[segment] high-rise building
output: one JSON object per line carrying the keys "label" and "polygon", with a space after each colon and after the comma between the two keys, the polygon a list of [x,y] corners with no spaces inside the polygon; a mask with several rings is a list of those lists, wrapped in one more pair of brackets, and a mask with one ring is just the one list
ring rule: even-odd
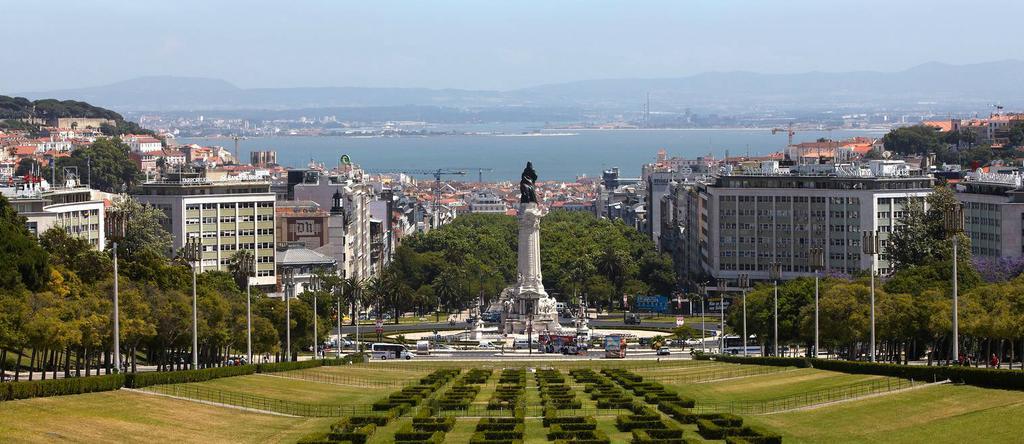
{"label": "high-rise building", "polygon": [[105,225],[106,200],[113,198],[110,194],[80,186],[42,189],[30,183],[23,186],[5,187],[0,190],[20,216],[26,217],[26,227],[35,235],[41,235],[51,228],[61,228],[71,235],[86,239],[94,249],[106,248]]}
{"label": "high-rise building", "polygon": [[164,180],[144,182],[135,198],[162,210],[168,216],[164,225],[174,238],[173,247],[175,251],[179,250],[189,238],[201,238],[202,256],[199,265],[200,272],[214,270],[227,271],[233,255],[242,250],[251,251],[256,259],[256,275],[253,285],[276,285],[275,260],[276,251],[275,196],[270,190],[270,182],[263,180],[229,179],[214,181],[209,179],[202,173],[181,172],[168,174]]}
{"label": "high-rise building", "polygon": [[304,172],[302,182],[294,184],[292,193],[295,199],[315,202],[322,208],[328,209],[329,216],[327,220],[327,242],[316,250],[337,260],[339,270],[345,277],[369,278],[374,272],[371,266],[371,254],[370,203],[372,196],[372,187],[363,181],[363,171],[350,165],[341,171],[329,174],[324,172],[308,171]]}
{"label": "high-rise building", "polygon": [[1024,190],[1022,190],[1022,177],[1018,172],[1002,173],[977,171],[965,175],[957,187],[957,198],[963,203],[964,229],[971,241],[971,251],[974,256],[991,258],[1024,256]]}
{"label": "high-rise building", "polygon": [[783,279],[812,275],[809,249],[816,247],[823,249],[825,272],[850,274],[871,268],[871,257],[862,253],[862,231],[878,231],[883,253],[877,257],[877,273],[887,274],[891,271],[884,255],[890,233],[895,229],[910,200],[923,199],[932,192],[933,177],[914,173],[904,162],[875,160],[865,165],[801,165],[786,169],[771,161],[762,162],[760,170],[732,171],[728,168],[703,182],[674,187],[673,198],[664,200],[673,206],[666,214],[674,219],[662,224],[672,227],[674,245],[668,246],[673,255],[682,259],[677,263],[678,271],[692,281],[721,279],[734,280],[744,273],[752,280],[768,280],[772,263],[780,264]]}

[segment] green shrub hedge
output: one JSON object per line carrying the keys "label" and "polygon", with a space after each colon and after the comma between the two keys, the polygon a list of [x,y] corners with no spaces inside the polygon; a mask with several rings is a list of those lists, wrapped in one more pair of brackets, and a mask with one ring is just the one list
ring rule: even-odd
{"label": "green shrub hedge", "polygon": [[997,369],[953,366],[924,366],[854,361],[799,358],[761,357],[747,357],[724,355],[715,355],[715,359],[724,362],[761,365],[807,367],[856,374],[867,374],[896,377],[927,382],[950,380],[954,382],[989,388],[1024,390],[1024,370]]}
{"label": "green shrub hedge", "polygon": [[234,366],[218,367],[203,369],[166,372],[156,372],[134,373],[125,374],[125,387],[140,388],[155,385],[200,382],[221,378],[253,374],[257,371],[257,365],[245,365],[243,366]]}
{"label": "green shrub hedge", "polygon": [[0,401],[32,398],[38,397],[60,396],[95,392],[116,390],[125,385],[125,374],[114,374],[110,375],[31,381],[8,382],[0,384]]}

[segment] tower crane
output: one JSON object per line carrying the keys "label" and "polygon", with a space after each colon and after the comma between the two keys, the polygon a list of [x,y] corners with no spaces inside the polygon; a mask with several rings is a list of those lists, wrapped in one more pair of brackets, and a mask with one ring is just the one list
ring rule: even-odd
{"label": "tower crane", "polygon": [[792,146],[793,144],[793,140],[795,133],[792,122],[791,121],[785,129],[781,128],[772,128],[771,130],[772,136],[782,131],[786,131],[788,136],[788,140],[787,147]]}
{"label": "tower crane", "polygon": [[243,136],[235,135],[230,137],[234,140],[234,147],[235,165],[241,165],[242,163],[239,157],[239,140],[247,140],[247,138]]}
{"label": "tower crane", "polygon": [[470,167],[461,167],[457,169],[469,171],[476,171],[478,174],[478,183],[483,183],[482,176],[484,172],[492,172],[495,170],[492,168]]}
{"label": "tower crane", "polygon": [[434,217],[432,223],[432,228],[438,228],[439,224],[438,211],[440,204],[442,192],[441,189],[441,176],[465,176],[467,173],[465,169],[449,168],[438,168],[436,169],[415,169],[393,170],[380,171],[376,170],[368,170],[368,172],[376,173],[380,174],[397,173],[412,175],[429,175],[433,176],[435,181],[433,193],[434,200],[433,205]]}

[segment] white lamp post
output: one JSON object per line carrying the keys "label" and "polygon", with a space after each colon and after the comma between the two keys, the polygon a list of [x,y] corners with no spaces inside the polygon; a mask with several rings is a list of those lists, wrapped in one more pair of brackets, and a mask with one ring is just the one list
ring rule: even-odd
{"label": "white lamp post", "polygon": [[962,206],[958,203],[945,212],[944,218],[944,223],[947,233],[951,236],[953,249],[952,254],[952,268],[953,272],[952,281],[952,292],[953,296],[952,311],[952,353],[951,360],[959,361],[958,309],[958,245],[959,234],[963,232],[964,228],[964,220]]}
{"label": "white lamp post", "polygon": [[747,309],[746,302],[746,293],[749,286],[749,275],[745,273],[739,275],[739,280],[738,284],[741,289],[742,295],[742,308],[743,312],[742,317],[743,350],[743,356],[747,356],[747,344],[748,338],[746,320]]}
{"label": "white lamp post", "polygon": [[824,267],[824,258],[823,249],[819,247],[814,247],[809,249],[809,265],[815,276],[815,303],[814,326],[814,338],[813,353],[809,354],[811,358],[817,358],[820,351],[819,342],[819,279],[821,271]]}
{"label": "white lamp post", "polygon": [[875,231],[865,231],[863,235],[863,239],[862,243],[863,253],[870,256],[870,320],[871,324],[870,331],[870,361],[874,363],[876,359],[875,310],[875,278],[876,258],[879,251],[879,239]]}
{"label": "white lamp post", "polygon": [[126,218],[124,212],[115,210],[107,213],[105,224],[107,238],[111,240],[111,249],[113,257],[113,351],[114,373],[122,372],[120,349],[119,318],[119,284],[118,261],[117,248],[118,250],[118,242],[124,239],[126,232]]}
{"label": "white lamp post", "polygon": [[183,252],[185,260],[191,263],[192,267],[192,359],[192,369],[198,369],[198,338],[197,315],[197,305],[196,284],[197,270],[201,259],[202,249],[201,240],[197,237],[190,237],[187,241]]}
{"label": "white lamp post", "polygon": [[778,322],[778,282],[781,277],[781,264],[777,262],[770,264],[770,277],[773,281],[774,290],[773,303],[773,347],[774,351],[773,356],[779,356]]}

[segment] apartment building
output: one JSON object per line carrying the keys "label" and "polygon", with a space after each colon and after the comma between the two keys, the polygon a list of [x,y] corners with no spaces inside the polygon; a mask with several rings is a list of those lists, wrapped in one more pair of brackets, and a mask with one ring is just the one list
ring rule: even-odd
{"label": "apartment building", "polygon": [[173,235],[173,251],[178,251],[189,238],[201,238],[202,256],[198,267],[201,272],[214,270],[227,271],[233,255],[242,250],[251,251],[256,259],[256,275],[253,285],[276,285],[275,258],[276,254],[275,195],[270,190],[270,183],[264,180],[240,178],[217,180],[208,179],[203,173],[180,172],[169,174],[163,179],[143,183],[136,197],[139,201],[161,209],[168,216],[164,226]]}
{"label": "apartment building", "polygon": [[20,188],[16,187],[3,188],[2,193],[20,215],[26,218],[26,227],[34,234],[38,236],[50,229],[56,227],[63,229],[71,235],[86,239],[94,249],[102,249],[106,247],[105,225],[106,203],[113,195],[86,187],[78,186],[43,189],[29,184]]}
{"label": "apartment building", "polygon": [[1024,255],[1024,190],[1022,190],[1022,177],[1019,172],[1002,173],[986,172],[979,170],[965,174],[963,179],[957,186],[957,198],[962,204],[964,216],[964,230],[971,240],[972,255],[978,257],[1016,257]]}
{"label": "apartment building", "polygon": [[468,200],[468,211],[471,213],[490,213],[505,214],[509,208],[498,194],[493,190],[485,189],[474,190],[471,194]]}
{"label": "apartment building", "polygon": [[800,165],[781,169],[776,161],[761,162],[761,169],[734,171],[727,164],[720,174],[705,181],[676,187],[673,198],[663,200],[674,208],[664,211],[674,219],[662,223],[674,229],[674,245],[668,246],[673,255],[683,258],[677,265],[680,273],[692,281],[725,279],[734,281],[742,274],[748,275],[751,281],[769,280],[772,263],[780,264],[782,280],[813,274],[808,253],[814,247],[822,248],[826,272],[851,274],[871,267],[871,257],[862,253],[862,231],[878,231],[883,253],[878,256],[876,266],[879,274],[891,273],[884,254],[889,238],[911,199],[923,199],[932,192],[933,178],[913,171],[902,161],[873,160],[863,165]]}
{"label": "apartment building", "polygon": [[370,204],[373,192],[372,186],[364,182],[363,171],[350,165],[343,165],[342,170],[331,173],[314,171],[304,171],[301,182],[290,185],[295,200],[311,201],[317,203],[320,207],[329,209],[326,230],[326,243],[316,250],[336,259],[339,270],[344,276],[364,278],[371,277],[374,271],[371,266],[371,227]]}

